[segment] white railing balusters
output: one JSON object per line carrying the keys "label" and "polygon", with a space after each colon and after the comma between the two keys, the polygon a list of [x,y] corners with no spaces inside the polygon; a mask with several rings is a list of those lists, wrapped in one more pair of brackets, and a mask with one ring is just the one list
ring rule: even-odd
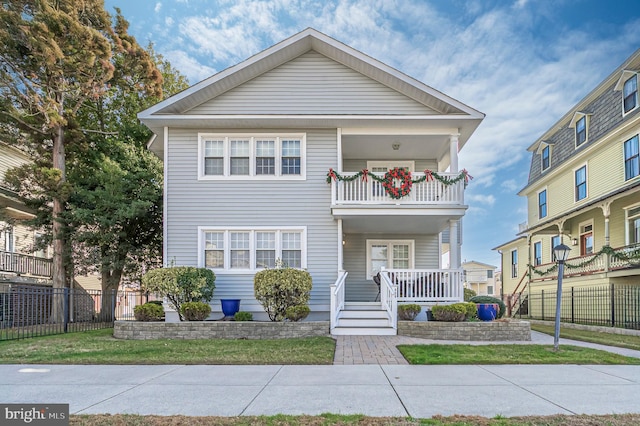
{"label": "white railing balusters", "polygon": [[348,272],[344,271],[339,271],[337,279],[335,283],[329,287],[331,292],[330,299],[331,308],[330,317],[330,327],[332,331],[337,325],[341,311],[344,309],[345,299],[345,283]]}
{"label": "white railing balusters", "polygon": [[458,302],[463,300],[463,271],[454,269],[391,269],[384,271],[389,277],[390,282],[395,284],[398,289],[397,300],[401,302]]}

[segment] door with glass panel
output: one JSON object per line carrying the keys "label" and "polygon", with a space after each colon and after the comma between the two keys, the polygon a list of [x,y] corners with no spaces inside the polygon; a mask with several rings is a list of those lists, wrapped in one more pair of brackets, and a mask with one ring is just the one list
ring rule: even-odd
{"label": "door with glass panel", "polygon": [[[416,164],[412,161],[367,161],[367,168],[371,174],[372,172],[379,177],[383,177],[389,170],[396,168],[403,168],[409,172],[413,172]],[[375,201],[386,201],[393,200],[387,193],[382,183],[372,179],[369,179],[369,192],[370,196],[369,198]],[[399,188],[402,183],[398,180],[393,184]],[[406,197],[412,197],[412,193],[411,193]]]}

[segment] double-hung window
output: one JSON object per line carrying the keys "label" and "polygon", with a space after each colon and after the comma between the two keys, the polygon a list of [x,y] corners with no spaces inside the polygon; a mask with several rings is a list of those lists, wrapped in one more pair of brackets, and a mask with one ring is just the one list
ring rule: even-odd
{"label": "double-hung window", "polygon": [[542,264],[542,243],[539,241],[534,243],[534,265],[537,266],[541,264]]}
{"label": "double-hung window", "polygon": [[200,227],[201,245],[201,255],[199,263],[205,267],[228,272],[244,272],[276,267],[276,259],[281,259],[285,266],[296,268],[306,268],[306,229],[302,227],[285,227],[278,229],[271,228],[237,229],[223,229]]}
{"label": "double-hung window", "polygon": [[542,149],[541,158],[541,163],[542,169],[543,171],[549,168],[550,164],[550,146],[548,145]]}
{"label": "double-hung window", "polygon": [[518,254],[517,249],[511,251],[511,274],[512,278],[514,278],[518,276]]}
{"label": "double-hung window", "polygon": [[586,165],[575,171],[575,200],[576,202],[586,198],[587,194],[587,182]]}
{"label": "double-hung window", "polygon": [[544,190],[538,193],[538,201],[539,219],[541,219],[547,216],[547,194],[546,190]]}
{"label": "double-hung window", "polygon": [[625,81],[623,88],[623,109],[625,114],[636,108],[638,104],[637,74],[631,77]]}
{"label": "double-hung window", "polygon": [[582,144],[586,141],[587,137],[587,116],[583,115],[576,123],[575,131],[576,147]]}
{"label": "double-hung window", "polygon": [[297,179],[305,177],[305,156],[306,146],[304,134],[287,135],[283,134],[232,135],[218,134],[199,134],[199,158],[198,175],[199,179],[218,179],[222,178],[239,179],[261,179],[268,178]]}
{"label": "double-hung window", "polygon": [[640,174],[639,147],[639,139],[638,134],[630,139],[624,142],[625,173],[625,180],[628,180],[637,176]]}
{"label": "double-hung window", "polygon": [[371,278],[383,269],[412,269],[414,264],[414,240],[367,240],[367,277]]}

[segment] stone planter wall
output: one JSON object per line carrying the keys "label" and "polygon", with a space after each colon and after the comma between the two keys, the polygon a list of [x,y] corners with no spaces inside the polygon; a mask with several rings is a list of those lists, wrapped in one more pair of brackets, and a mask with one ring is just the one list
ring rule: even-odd
{"label": "stone planter wall", "polygon": [[437,340],[482,341],[531,341],[531,336],[530,323],[526,321],[509,320],[509,321],[473,322],[406,321],[398,321],[398,335]]}
{"label": "stone planter wall", "polygon": [[269,322],[249,321],[245,322],[225,321],[201,321],[170,323],[162,322],[115,321],[114,326],[114,337],[120,339],[137,340],[160,339],[164,338],[171,339],[212,339],[216,338],[235,339],[269,339],[326,336],[330,335],[329,322],[325,321],[313,322]]}

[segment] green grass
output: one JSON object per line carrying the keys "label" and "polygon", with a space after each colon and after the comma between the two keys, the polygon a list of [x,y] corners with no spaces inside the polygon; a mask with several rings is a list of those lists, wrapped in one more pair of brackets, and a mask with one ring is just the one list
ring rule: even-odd
{"label": "green grass", "polygon": [[[637,350],[640,350],[640,336],[623,335],[619,334],[586,330],[580,330],[571,328],[561,327],[560,332],[560,336],[564,338],[619,347]],[[552,335],[554,334],[554,326],[552,325],[531,324],[531,329],[537,331],[547,334]]]}
{"label": "green grass", "polygon": [[430,345],[401,345],[397,347],[410,364],[423,365],[458,364],[607,364],[640,365],[640,359],[627,357],[599,350],[566,345],[561,345],[559,351],[555,352],[552,346],[527,344],[481,345],[477,346],[467,345],[446,345],[432,344]]}
{"label": "green grass", "polygon": [[98,330],[32,338],[21,340],[0,342],[0,363],[5,364],[11,363],[86,364],[332,364],[335,350],[335,341],[328,337],[317,337],[290,339],[252,340],[220,339],[194,340],[173,340],[169,339],[147,340],[120,340],[112,337],[113,329]]}

